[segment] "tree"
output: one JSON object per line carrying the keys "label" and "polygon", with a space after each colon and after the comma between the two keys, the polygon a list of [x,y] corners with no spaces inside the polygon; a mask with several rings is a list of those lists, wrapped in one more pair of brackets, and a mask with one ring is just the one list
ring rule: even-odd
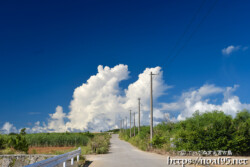
{"label": "tree", "polygon": [[8,144],[9,146],[14,148],[15,150],[24,151],[26,153],[28,152],[29,146],[27,141],[25,137],[26,133],[25,130],[26,130],[24,127],[22,130],[21,128],[20,134],[16,134],[16,136],[14,137],[9,138]]}
{"label": "tree", "polygon": [[232,139],[229,143],[229,145],[232,151],[237,154],[249,154],[250,152],[250,112],[246,110],[244,110],[242,111],[237,113],[237,114],[233,122],[233,127],[232,127],[234,131]]}

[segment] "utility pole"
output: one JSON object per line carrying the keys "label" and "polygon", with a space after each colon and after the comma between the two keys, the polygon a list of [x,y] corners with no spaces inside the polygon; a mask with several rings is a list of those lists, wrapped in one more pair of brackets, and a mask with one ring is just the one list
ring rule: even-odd
{"label": "utility pole", "polygon": [[130,139],[131,137],[131,109],[130,111]]}
{"label": "utility pole", "polygon": [[126,123],[125,129],[127,129],[127,117],[125,117]]}
{"label": "utility pole", "polygon": [[135,135],[135,111],[134,113],[134,137]]}
{"label": "utility pole", "polygon": [[124,119],[122,119],[122,130],[124,133]]}
{"label": "utility pole", "polygon": [[138,98],[138,135],[140,132],[140,98]]}
{"label": "utility pole", "polygon": [[151,90],[151,109],[150,116],[151,114],[150,121],[150,141],[152,141],[153,135],[153,83],[152,76],[157,74],[153,74],[151,71],[150,76]]}
{"label": "utility pole", "polygon": [[120,120],[120,133],[122,130],[122,120]]}

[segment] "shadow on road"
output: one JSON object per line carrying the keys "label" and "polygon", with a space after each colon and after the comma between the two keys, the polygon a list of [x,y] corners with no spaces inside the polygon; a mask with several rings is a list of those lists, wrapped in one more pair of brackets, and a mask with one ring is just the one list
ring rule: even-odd
{"label": "shadow on road", "polygon": [[89,167],[90,165],[93,161],[86,161],[83,167]]}

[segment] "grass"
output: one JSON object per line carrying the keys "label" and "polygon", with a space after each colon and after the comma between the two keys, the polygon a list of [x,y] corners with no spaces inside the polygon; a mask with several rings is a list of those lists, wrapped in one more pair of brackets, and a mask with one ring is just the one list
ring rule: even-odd
{"label": "grass", "polygon": [[78,149],[75,147],[30,147],[28,153],[31,154],[52,154],[56,155],[63,154],[67,152],[68,152]]}
{"label": "grass", "polygon": [[6,149],[1,149],[0,151],[0,155],[9,154],[14,154],[19,153],[20,154],[25,152],[18,152],[12,148],[4,148]]}
{"label": "grass", "polygon": [[124,140],[127,141],[133,145],[144,151],[148,151],[149,149],[149,141],[150,143],[149,138],[149,126],[143,126],[139,129],[141,129],[140,133],[138,136],[138,131],[136,127],[136,132],[135,134],[137,135],[133,136],[134,135],[133,132],[134,132],[132,129],[132,136],[130,139],[130,131],[129,129],[125,130],[121,133],[119,133],[119,137]]}

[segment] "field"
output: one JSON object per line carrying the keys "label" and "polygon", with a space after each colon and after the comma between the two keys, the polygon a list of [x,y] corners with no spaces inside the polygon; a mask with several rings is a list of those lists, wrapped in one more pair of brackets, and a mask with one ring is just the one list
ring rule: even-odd
{"label": "field", "polygon": [[[151,143],[149,139],[150,134],[150,130],[149,126],[142,126],[139,135],[136,127],[136,135],[130,138],[130,134],[129,129],[120,131],[120,138],[129,142],[135,146],[143,150],[148,150],[160,152],[162,153],[167,152],[171,153],[182,150],[189,151],[199,151],[203,150],[207,151],[222,150],[226,151],[231,150],[234,155],[250,155],[250,112],[246,110],[237,113],[236,117],[232,118],[231,116],[227,115],[220,111],[209,112],[201,114],[197,112],[191,117],[183,121],[177,122],[173,122],[161,123],[154,127],[154,137]],[[133,134],[133,128],[132,130],[132,136]]]}
{"label": "field", "polygon": [[38,134],[26,134],[25,137],[30,146],[43,147],[55,147],[72,146],[76,146],[74,147],[80,146],[87,145],[88,141],[93,137],[93,134],[89,133],[40,133]]}
{"label": "field", "polygon": [[99,154],[108,152],[109,148],[109,144],[110,136],[108,133],[95,133],[97,134],[87,132],[83,133],[71,133],[67,132],[65,133],[48,133],[26,134],[25,129],[19,134],[0,135],[0,154],[14,154],[18,153],[37,154],[62,154],[76,149],[81,146],[82,150],[82,154]]}
{"label": "field", "polygon": [[61,154],[67,152],[69,152],[76,149],[75,147],[29,147],[28,154],[56,154],[54,155]]}

